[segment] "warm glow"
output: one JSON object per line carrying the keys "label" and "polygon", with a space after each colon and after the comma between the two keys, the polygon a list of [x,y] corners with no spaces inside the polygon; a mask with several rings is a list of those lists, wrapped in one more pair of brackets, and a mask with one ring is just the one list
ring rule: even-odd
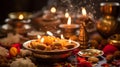
{"label": "warm glow", "polygon": [[107,20],[108,19],[112,18],[110,16],[106,16]]}
{"label": "warm glow", "polygon": [[71,17],[69,16],[67,23],[69,25],[71,25]]}
{"label": "warm glow", "polygon": [[39,35],[37,35],[37,38],[40,39],[42,37]]}
{"label": "warm glow", "polygon": [[82,8],[82,15],[86,16],[87,13],[85,8]]}
{"label": "warm glow", "polygon": [[50,11],[53,13],[57,12],[56,11],[56,8],[54,7],[52,7]]}
{"label": "warm glow", "polygon": [[64,39],[64,37],[62,33],[61,35],[61,39]]}
{"label": "warm glow", "polygon": [[73,40],[69,39],[69,43],[73,42],[71,41]]}
{"label": "warm glow", "polygon": [[18,18],[19,18],[21,21],[24,17],[21,13]]}
{"label": "warm glow", "polygon": [[65,14],[66,19],[67,18],[69,17],[69,13],[67,11]]}
{"label": "warm glow", "polygon": [[24,25],[25,30],[26,29],[30,29],[31,27],[32,26],[25,24],[27,25]]}
{"label": "warm glow", "polygon": [[43,43],[44,42],[44,38],[41,38],[40,42]]}
{"label": "warm glow", "polygon": [[53,33],[49,31],[47,31],[47,33],[49,36],[53,36]]}

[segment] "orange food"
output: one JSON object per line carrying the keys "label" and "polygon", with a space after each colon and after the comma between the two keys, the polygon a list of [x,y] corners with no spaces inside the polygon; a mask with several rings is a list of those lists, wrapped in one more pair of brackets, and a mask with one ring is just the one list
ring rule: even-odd
{"label": "orange food", "polygon": [[[36,49],[49,51],[50,50],[64,50],[74,48],[76,44],[75,43],[71,43],[67,40],[66,39],[62,39],[52,36],[43,36],[41,39],[40,38],[38,42],[38,39],[36,40],[31,41],[28,46],[30,48]],[[44,39],[42,42],[42,38]]]}
{"label": "orange food", "polygon": [[19,53],[18,52],[17,48],[13,47],[11,47],[9,51],[9,52],[11,56],[15,56]]}
{"label": "orange food", "polygon": [[54,42],[56,38],[52,36],[43,36],[44,40],[44,43],[48,45],[50,45]]}

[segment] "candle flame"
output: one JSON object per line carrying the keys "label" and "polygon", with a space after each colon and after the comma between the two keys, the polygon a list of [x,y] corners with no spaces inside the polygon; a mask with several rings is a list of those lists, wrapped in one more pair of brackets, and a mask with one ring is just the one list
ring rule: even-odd
{"label": "candle flame", "polygon": [[53,13],[57,12],[56,11],[56,8],[54,7],[52,7],[50,11]]}
{"label": "candle flame", "polygon": [[69,25],[71,25],[71,17],[69,16],[67,23]]}
{"label": "candle flame", "polygon": [[41,41],[42,44],[44,42],[44,38],[41,38],[40,42]]}
{"label": "candle flame", "polygon": [[87,13],[85,8],[83,6],[82,11],[82,15],[86,16]]}
{"label": "candle flame", "polygon": [[53,33],[49,31],[47,31],[47,34],[51,36],[53,36]]}
{"label": "candle flame", "polygon": [[37,35],[37,38],[40,39],[42,37],[39,35]]}
{"label": "candle flame", "polygon": [[69,13],[67,11],[65,14],[66,19],[67,18],[69,17]]}
{"label": "candle flame", "polygon": [[18,18],[19,18],[21,21],[24,17],[21,13]]}
{"label": "candle flame", "polygon": [[61,35],[61,39],[64,39],[64,37],[62,33]]}
{"label": "candle flame", "polygon": [[71,43],[72,41],[73,40],[69,39],[68,42]]}

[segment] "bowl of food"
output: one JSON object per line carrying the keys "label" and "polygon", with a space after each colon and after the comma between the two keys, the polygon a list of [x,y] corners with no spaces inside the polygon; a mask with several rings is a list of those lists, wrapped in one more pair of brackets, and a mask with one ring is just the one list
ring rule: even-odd
{"label": "bowl of food", "polygon": [[74,41],[63,39],[57,37],[51,36],[42,36],[41,38],[27,41],[24,43],[23,42],[23,47],[27,49],[32,51],[33,52],[33,56],[38,58],[45,59],[59,59],[66,58],[71,55],[72,51],[78,48],[80,45],[79,43]]}
{"label": "bowl of food", "polygon": [[96,57],[101,56],[105,53],[103,51],[96,49],[84,49],[86,50],[82,50],[78,52],[78,55],[84,57]]}

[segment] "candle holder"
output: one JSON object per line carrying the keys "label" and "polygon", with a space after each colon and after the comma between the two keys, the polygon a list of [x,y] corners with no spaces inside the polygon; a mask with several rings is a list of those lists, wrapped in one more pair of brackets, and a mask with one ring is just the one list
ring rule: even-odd
{"label": "candle holder", "polygon": [[9,13],[8,16],[8,18],[4,21],[11,27],[13,28],[9,30],[12,31],[12,32],[24,35],[30,30],[32,29],[31,25],[30,25],[32,14],[28,12],[11,12],[13,13]]}
{"label": "candle holder", "polygon": [[79,39],[80,45],[81,43],[80,49],[84,49],[88,48],[88,34],[84,25],[83,26],[83,21],[80,25],[80,28],[79,33],[80,31],[79,35]]}
{"label": "candle holder", "polygon": [[60,24],[59,27],[60,27],[62,31],[62,35],[63,34],[65,38],[69,39],[71,36],[76,35],[76,31],[79,27],[79,25],[77,24],[70,24],[72,25],[64,24]]}
{"label": "candle holder", "polygon": [[[10,19],[14,19],[25,20],[26,19],[27,21],[27,19],[32,17],[32,14],[28,12],[12,12],[8,14],[8,16]],[[20,16],[21,15],[24,17],[20,18]]]}

